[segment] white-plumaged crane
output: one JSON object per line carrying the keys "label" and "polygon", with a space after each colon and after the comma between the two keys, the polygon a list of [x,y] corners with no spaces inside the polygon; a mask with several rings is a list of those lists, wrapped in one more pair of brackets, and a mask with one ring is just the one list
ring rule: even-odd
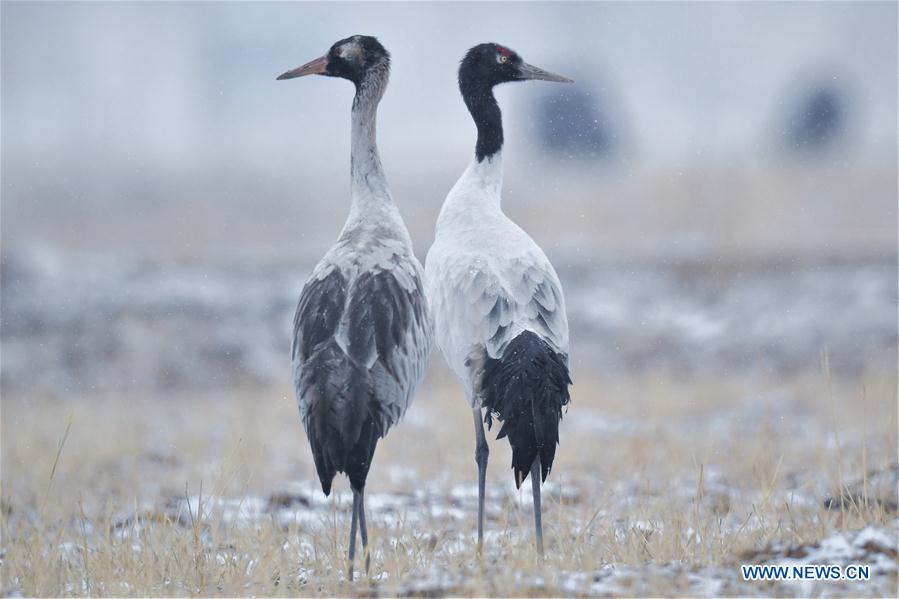
{"label": "white-plumaged crane", "polygon": [[294,322],[292,353],[293,374],[301,418],[308,437],[323,492],[328,495],[337,471],[347,474],[354,495],[349,546],[349,577],[352,581],[357,523],[359,527],[368,570],[370,561],[364,505],[364,488],[377,442],[402,418],[424,373],[432,344],[433,327],[422,283],[422,267],[414,255],[411,240],[387,184],[376,145],[376,111],[388,82],[390,59],[387,50],[373,37],[358,35],[336,42],[326,55],[278,77],[283,80],[315,74],[348,79],[355,84],[351,128],[351,208],[339,238],[315,268],[301,292]]}
{"label": "white-plumaged crane", "polygon": [[436,341],[450,367],[459,378],[473,412],[476,435],[476,461],[479,471],[478,548],[482,547],[486,469],[489,450],[485,437],[484,422],[490,426],[495,417],[502,425],[497,438],[507,437],[512,449],[512,466],[517,487],[531,474],[537,549],[543,557],[540,486],[553,464],[563,406],[569,402],[568,327],[562,290],[557,274],[541,248],[501,210],[503,128],[500,110],[492,90],[499,83],[534,79],[571,83],[570,79],[527,64],[514,52],[499,44],[487,43],[470,48],[459,68],[459,89],[479,132],[474,157],[445,200],[436,225],[436,237],[426,259],[426,286],[435,321]]}

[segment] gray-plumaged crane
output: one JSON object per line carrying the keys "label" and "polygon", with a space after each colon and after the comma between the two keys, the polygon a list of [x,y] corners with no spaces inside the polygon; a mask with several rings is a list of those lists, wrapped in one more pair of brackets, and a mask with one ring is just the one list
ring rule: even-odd
{"label": "gray-plumaged crane", "polygon": [[558,276],[540,247],[501,211],[503,129],[501,113],[492,90],[499,83],[534,79],[562,82],[572,81],[523,62],[516,53],[499,44],[487,43],[470,48],[459,68],[459,87],[479,133],[473,159],[446,198],[437,222],[435,240],[426,259],[426,288],[434,314],[437,345],[460,380],[473,413],[476,435],[476,460],[479,471],[478,548],[482,547],[486,467],[489,452],[483,424],[491,425],[494,417],[502,423],[498,438],[507,437],[513,451],[512,466],[517,487],[531,474],[537,549],[543,557],[540,486],[552,466],[563,408],[569,401],[568,327],[562,290]]}
{"label": "gray-plumaged crane", "polygon": [[296,395],[323,492],[328,496],[336,472],[346,473],[354,495],[349,546],[349,577],[352,581],[357,524],[359,528],[368,572],[370,560],[364,505],[364,488],[377,442],[404,416],[425,370],[432,343],[433,328],[422,281],[422,267],[413,254],[412,242],[387,185],[376,145],[376,111],[388,82],[390,59],[387,50],[373,37],[356,35],[335,43],[326,55],[278,77],[283,80],[313,74],[349,79],[355,86],[351,126],[351,208],[340,237],[315,268],[301,292],[294,322],[292,360]]}

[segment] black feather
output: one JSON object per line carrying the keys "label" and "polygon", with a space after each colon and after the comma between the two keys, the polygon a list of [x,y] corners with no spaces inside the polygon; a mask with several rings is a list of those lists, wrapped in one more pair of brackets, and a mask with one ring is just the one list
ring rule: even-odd
{"label": "black feather", "polygon": [[369,355],[372,343],[380,361],[391,375],[398,376],[392,359],[401,348],[408,332],[414,325],[420,325],[424,317],[422,298],[424,293],[419,280],[415,279],[416,287],[411,294],[401,286],[394,275],[388,270],[362,273],[353,286],[349,312],[350,343],[348,350],[351,356],[361,359]]}
{"label": "black feather", "polygon": [[294,334],[292,352],[292,359],[304,362],[312,355],[318,345],[331,339],[337,329],[346,302],[346,282],[340,271],[335,268],[326,276],[320,279],[312,279],[305,285],[300,297],[294,320]]}
{"label": "black feather", "polygon": [[533,332],[524,331],[512,340],[500,358],[486,358],[480,383],[480,395],[482,404],[487,410],[485,421],[490,428],[494,417],[502,423],[497,439],[507,437],[513,452],[512,466],[517,487],[525,480],[536,457],[541,456],[542,479],[545,480],[551,468],[559,438],[559,423],[562,417],[562,408],[571,401],[568,388],[571,382],[565,356],[553,350],[549,345]]}
{"label": "black feather", "polygon": [[320,347],[305,365],[301,384],[309,403],[304,423],[311,447],[316,468],[324,493],[329,494],[333,479],[337,472],[345,472],[354,488],[363,489],[378,439],[385,433],[380,405],[374,393],[371,374],[348,357],[332,339]]}
{"label": "black feather", "polygon": [[[403,343],[411,326],[422,324],[424,318],[421,283],[416,277],[416,290],[411,294],[403,288],[392,273],[385,271],[363,273],[350,285],[339,270],[335,269],[325,277],[310,281],[303,290],[296,313],[293,356],[301,365],[301,376],[297,383],[299,393],[307,403],[304,424],[311,447],[316,468],[324,493],[329,494],[335,473],[344,472],[356,490],[364,487],[377,442],[400,417],[392,393],[398,393],[408,383],[398,371],[397,362],[402,362]],[[337,343],[337,332],[344,313],[348,316],[348,342],[345,350]],[[369,367],[367,363],[373,352],[377,353],[375,363]]]}

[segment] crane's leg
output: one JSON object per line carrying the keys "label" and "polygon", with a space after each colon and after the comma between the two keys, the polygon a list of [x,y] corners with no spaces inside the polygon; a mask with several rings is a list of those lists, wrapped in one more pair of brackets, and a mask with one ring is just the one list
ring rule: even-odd
{"label": "crane's leg", "polygon": [[[358,509],[359,524],[362,543],[363,553],[365,557],[365,569],[366,575],[369,575],[370,567],[370,554],[368,550],[368,538],[364,506],[364,488],[358,491]],[[357,493],[354,488],[354,495]]]}
{"label": "crane's leg", "polygon": [[531,466],[531,479],[533,498],[534,517],[535,521],[536,539],[538,554],[542,561],[544,557],[541,505],[541,488],[542,472],[540,456],[538,454]]}
{"label": "crane's leg", "polygon": [[487,443],[480,406],[473,407],[473,413],[476,436],[476,449],[475,456],[479,471],[478,482],[478,520],[477,524],[478,538],[478,553],[480,553],[483,545],[483,533],[486,483],[486,471],[489,453],[489,447]]}
{"label": "crane's leg", "polygon": [[354,563],[356,539],[357,523],[359,501],[359,497],[354,488],[353,493],[353,502],[350,537],[348,555],[348,571],[347,578],[351,583],[354,579]]}

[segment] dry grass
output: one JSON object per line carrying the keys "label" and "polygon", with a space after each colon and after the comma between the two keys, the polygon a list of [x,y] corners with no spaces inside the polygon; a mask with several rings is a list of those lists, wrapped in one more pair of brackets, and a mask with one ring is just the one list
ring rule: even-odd
{"label": "dry grass", "polygon": [[[874,475],[889,470],[896,460],[897,416],[895,373],[871,372],[858,381],[833,382],[819,374],[784,380],[680,380],[673,374],[601,382],[576,371],[574,401],[563,423],[563,442],[545,492],[547,562],[538,566],[533,549],[529,494],[513,488],[506,442],[492,442],[485,556],[479,563],[471,544],[474,527],[474,444],[470,416],[452,380],[436,368],[406,419],[379,447],[367,490],[373,554],[372,578],[345,582],[345,550],[349,525],[346,481],[337,481],[337,495],[325,500],[319,489],[289,389],[245,389],[222,396],[48,398],[4,396],[2,420],[2,591],[37,595],[154,595],[411,594],[530,595],[614,592],[634,595],[796,593],[737,581],[738,564],[756,559],[779,544],[810,545],[838,531],[883,525],[895,533],[895,509],[879,499],[895,497]],[[852,593],[889,594],[895,586],[895,569]],[[825,499],[859,480],[868,494],[845,493],[833,510],[824,508]]]}

